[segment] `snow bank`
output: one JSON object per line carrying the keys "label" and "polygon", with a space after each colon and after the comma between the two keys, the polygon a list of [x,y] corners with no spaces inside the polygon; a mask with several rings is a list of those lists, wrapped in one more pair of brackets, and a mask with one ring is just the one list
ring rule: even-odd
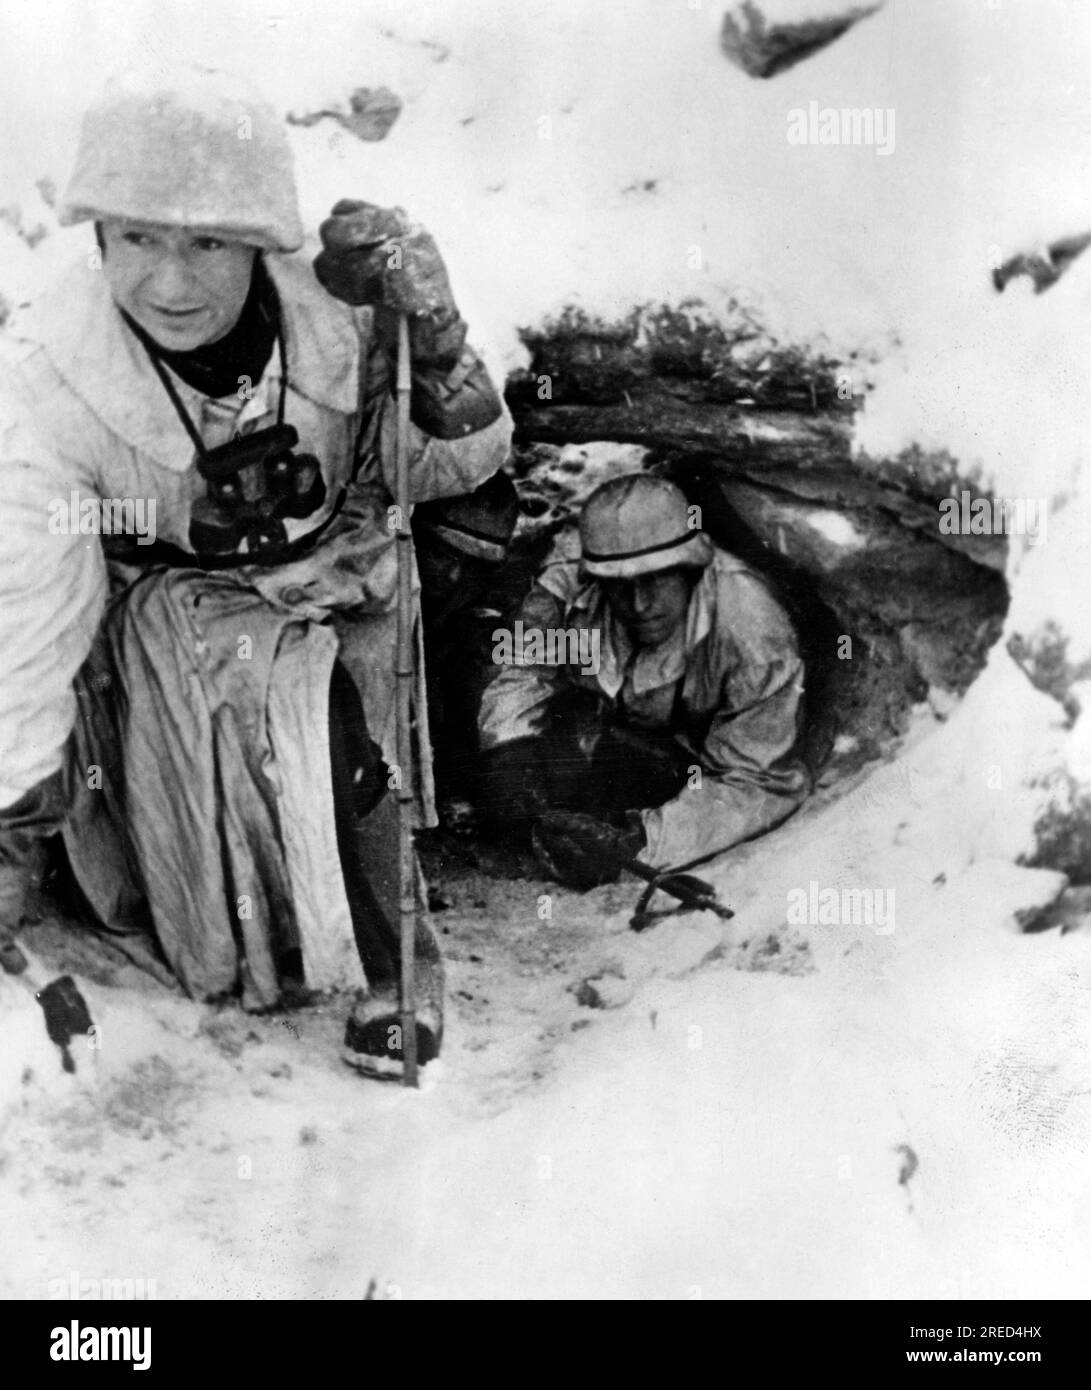
{"label": "snow bank", "polygon": [[398,1192],[413,1195],[413,1235],[381,1251],[405,1296],[628,1298],[978,1298],[1065,1297],[1091,1275],[1085,1234],[1091,1214],[1080,1175],[1089,1110],[1081,1060],[1090,1041],[1091,954],[1009,936],[1001,950],[981,948],[994,929],[982,914],[929,950],[909,935],[902,954],[888,941],[886,970],[863,989],[842,971],[835,1008],[826,979],[710,971],[676,985],[659,983],[575,1045],[557,1084],[484,1126],[448,1135],[399,1175]]}

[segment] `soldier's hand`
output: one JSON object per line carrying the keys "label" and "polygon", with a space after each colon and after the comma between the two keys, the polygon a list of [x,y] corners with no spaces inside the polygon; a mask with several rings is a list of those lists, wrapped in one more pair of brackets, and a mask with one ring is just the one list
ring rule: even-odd
{"label": "soldier's hand", "polygon": [[391,312],[446,325],[459,318],[445,264],[433,237],[421,224],[412,222],[401,208],[385,209],[359,200],[340,200],[319,229],[323,247],[314,264],[317,277],[330,294],[352,305],[382,306]]}
{"label": "soldier's hand", "polygon": [[564,885],[582,890],[616,880],[623,868],[630,864],[644,846],[643,830],[621,830],[585,814],[553,811],[542,816],[535,825],[532,834],[532,844],[537,856],[549,873]]}

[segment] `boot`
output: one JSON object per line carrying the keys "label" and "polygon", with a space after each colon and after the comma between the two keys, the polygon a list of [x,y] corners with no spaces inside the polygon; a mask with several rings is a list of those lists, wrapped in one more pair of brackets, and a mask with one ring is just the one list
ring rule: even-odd
{"label": "boot", "polygon": [[[387,770],[377,746],[368,737],[365,716],[349,672],[337,664],[331,681],[330,710],[331,765],[339,856],[358,949],[369,989],[359,995],[347,1022],[342,1056],[357,1070],[372,1077],[401,1079],[403,1059],[400,995],[400,880],[398,807],[387,794]],[[415,966],[418,1065],[424,1066],[438,1056],[442,1039],[443,969],[438,947],[429,923],[426,887],[417,866]]]}
{"label": "boot", "polygon": [[[401,1079],[403,1062],[402,1029],[398,982],[392,981],[375,985],[369,992],[361,992],[347,1020],[342,1056],[347,1063],[366,1075],[382,1079]],[[417,1054],[418,1065],[423,1067],[439,1056],[443,1029],[443,970],[440,961],[417,961],[415,966]]]}

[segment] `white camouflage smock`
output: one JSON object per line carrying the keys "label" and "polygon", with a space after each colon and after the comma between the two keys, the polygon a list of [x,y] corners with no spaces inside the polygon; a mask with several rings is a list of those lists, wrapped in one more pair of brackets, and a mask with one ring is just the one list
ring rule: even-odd
{"label": "white camouflage smock", "polygon": [[[389,764],[395,762],[394,685],[396,566],[391,519],[394,409],[389,365],[370,339],[370,310],[354,310],[325,294],[304,259],[270,254],[265,259],[280,299],[290,386],[285,418],[322,465],[328,495],[321,514],[286,524],[290,539],[315,528],[348,485],[348,501],[311,553],[293,562],[212,572],[106,563],[98,536],[52,534],[48,518],[72,497],[155,500],[156,537],[189,551],[190,504],[205,491],[191,443],[144,350],[122,320],[100,270],[81,264],[0,336],[0,807],[64,766],[71,798],[65,839],[80,882],[103,921],[124,926],[146,902],[167,958],[191,994],[208,997],[242,983],[251,1003],[273,1003],[277,996],[275,948],[301,946],[307,981],[314,987],[362,980],[336,849],[327,731],[329,678],[336,657],[348,667],[360,689],[370,732]],[[511,433],[507,415],[477,434],[448,443],[411,430],[411,493],[415,501],[470,491],[503,464]],[[213,401],[176,379],[176,387],[207,448],[274,421],[282,365],[276,350],[261,381],[235,399]],[[419,684],[416,729],[423,817],[431,818],[430,747]],[[350,484],[357,455],[366,460]]]}

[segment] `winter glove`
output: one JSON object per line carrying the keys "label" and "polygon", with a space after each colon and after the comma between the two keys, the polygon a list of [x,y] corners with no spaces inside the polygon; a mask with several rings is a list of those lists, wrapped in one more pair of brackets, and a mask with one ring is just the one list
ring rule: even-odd
{"label": "winter glove", "polygon": [[531,823],[549,809],[542,785],[542,739],[527,737],[502,744],[483,754],[479,783],[480,802],[486,822],[493,832],[525,839],[529,835]]}
{"label": "winter glove", "polygon": [[504,406],[483,362],[466,342],[467,328],[455,303],[446,267],[433,237],[419,224],[412,223],[402,209],[384,209],[356,200],[340,200],[320,229],[323,248],[313,263],[317,277],[330,294],[352,305],[373,305],[375,339],[392,360],[397,351],[399,315],[407,314],[413,377],[411,404],[412,423],[431,437],[446,440],[459,439],[483,429],[500,418]]}
{"label": "winter glove", "polygon": [[550,812],[540,818],[532,830],[532,844],[537,856],[550,875],[562,884],[582,891],[617,879],[621,871],[634,860],[645,845],[643,829],[620,830],[583,813]]}
{"label": "winter glove", "polygon": [[415,366],[450,371],[458,362],[467,331],[455,303],[446,267],[433,237],[419,224],[413,223],[402,209],[384,209],[358,200],[340,200],[320,229],[323,249],[313,263],[317,277],[330,294],[351,305],[373,305],[376,309],[376,333],[389,350],[396,344],[397,318],[403,313],[410,319],[410,342]]}

